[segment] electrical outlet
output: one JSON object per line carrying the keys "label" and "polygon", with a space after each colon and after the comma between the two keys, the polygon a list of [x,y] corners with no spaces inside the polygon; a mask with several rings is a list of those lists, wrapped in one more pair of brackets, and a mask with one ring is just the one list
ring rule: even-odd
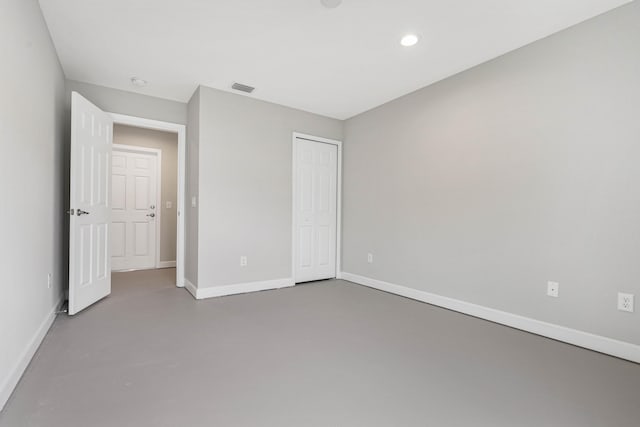
{"label": "electrical outlet", "polygon": [[560,283],[556,282],[549,281],[547,287],[547,294],[548,296],[557,298],[559,295],[559,284]]}
{"label": "electrical outlet", "polygon": [[240,259],[240,266],[245,267],[243,266],[247,266],[247,256],[241,256]]}
{"label": "electrical outlet", "polygon": [[47,280],[47,288],[50,289],[51,289],[52,285],[52,274],[50,273],[48,273]]}
{"label": "electrical outlet", "polygon": [[625,293],[618,293],[618,302],[617,306],[618,310],[623,311],[630,312],[634,312],[634,295]]}
{"label": "electrical outlet", "polygon": [[370,264],[374,263],[373,262],[373,255],[372,253],[368,253],[367,256],[367,262]]}

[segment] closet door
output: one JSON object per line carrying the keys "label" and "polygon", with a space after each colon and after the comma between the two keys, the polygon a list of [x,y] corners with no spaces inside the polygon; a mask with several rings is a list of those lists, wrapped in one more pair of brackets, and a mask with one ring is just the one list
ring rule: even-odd
{"label": "closet door", "polygon": [[336,145],[297,138],[295,140],[296,170],[294,187],[295,191],[295,241],[295,283],[332,278],[336,278],[337,210],[337,176],[338,162]]}

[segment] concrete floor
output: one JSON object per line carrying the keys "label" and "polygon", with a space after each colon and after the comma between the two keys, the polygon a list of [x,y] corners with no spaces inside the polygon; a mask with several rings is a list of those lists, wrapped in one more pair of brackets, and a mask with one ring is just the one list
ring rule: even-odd
{"label": "concrete floor", "polygon": [[638,365],[343,281],[329,281],[278,290],[199,301],[172,285],[173,269],[113,274],[113,295],[73,318],[62,315],[57,319],[0,418],[0,426],[94,427],[109,426],[187,426],[360,427],[386,426],[489,426],[636,427],[640,425],[640,365]]}

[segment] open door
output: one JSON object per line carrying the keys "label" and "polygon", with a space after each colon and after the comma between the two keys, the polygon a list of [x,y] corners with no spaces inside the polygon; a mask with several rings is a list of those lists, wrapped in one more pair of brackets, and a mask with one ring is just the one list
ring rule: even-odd
{"label": "open door", "polygon": [[111,256],[110,241],[111,189],[110,182],[113,120],[110,115],[101,110],[77,93],[72,92],[72,101],[70,182],[69,303],[68,311],[71,316],[111,293]]}

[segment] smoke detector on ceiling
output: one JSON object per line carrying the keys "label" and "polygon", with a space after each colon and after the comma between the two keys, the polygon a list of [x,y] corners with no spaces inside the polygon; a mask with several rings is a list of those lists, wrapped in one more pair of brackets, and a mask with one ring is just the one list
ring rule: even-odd
{"label": "smoke detector on ceiling", "polygon": [[233,89],[244,92],[248,93],[252,93],[255,89],[255,88],[250,86],[238,83],[233,83],[232,88]]}
{"label": "smoke detector on ceiling", "polygon": [[143,87],[147,85],[149,83],[145,80],[137,77],[132,77],[131,79],[131,83],[135,86],[139,87]]}
{"label": "smoke detector on ceiling", "polygon": [[339,6],[342,2],[342,0],[321,0],[321,3],[324,7],[329,8],[335,8]]}

